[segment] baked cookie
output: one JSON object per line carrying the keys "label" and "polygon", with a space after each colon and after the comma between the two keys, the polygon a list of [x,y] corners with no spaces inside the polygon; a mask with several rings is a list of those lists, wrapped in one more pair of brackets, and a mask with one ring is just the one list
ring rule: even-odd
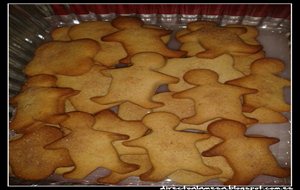
{"label": "baked cookie", "polygon": [[71,26],[66,26],[58,28],[57,28],[53,30],[52,29],[51,36],[54,42],[55,41],[71,41],[71,39],[68,34],[70,27]]}
{"label": "baked cookie", "polygon": [[121,16],[116,18],[112,21],[112,25],[120,30],[116,32],[103,37],[101,40],[111,42],[120,42],[124,47],[128,55],[128,56],[120,61],[122,63],[129,63],[132,56],[138,53],[145,52],[155,52],[160,54],[166,57],[181,57],[185,55],[185,52],[172,50],[167,47],[161,39],[161,37],[167,35],[171,33],[171,31],[162,29],[151,28],[143,26],[143,21],[136,17],[131,17]]}
{"label": "baked cookie", "polygon": [[181,119],[184,118],[189,117],[195,114],[194,105],[193,101],[189,99],[177,99],[172,97],[173,93],[175,92],[162,92],[164,93],[159,93],[154,95],[152,99],[157,102],[159,102],[163,103],[163,106],[161,107],[150,109],[146,109],[133,103],[127,102],[124,103],[119,106],[118,114],[122,119],[127,120],[140,120],[147,114],[153,112],[160,112],[160,111],[172,113],[176,115]]}
{"label": "baked cookie", "polygon": [[141,180],[148,181],[161,181],[176,171],[181,169],[195,172],[204,175],[212,175],[221,173],[220,169],[205,165],[195,145],[196,142],[202,139],[207,139],[210,135],[175,131],[174,129],[180,122],[179,118],[173,114],[165,112],[158,112],[154,113],[151,113],[145,116],[142,121],[144,124],[152,130],[149,134],[135,140],[122,143],[127,146],[146,147],[151,162],[153,166],[149,171],[140,175]]}
{"label": "baked cookie", "polygon": [[262,137],[260,134],[259,137],[251,136],[245,136],[246,129],[247,129],[245,125],[239,122],[230,120],[221,120],[213,123],[208,126],[209,133],[223,140],[223,142],[214,146],[213,148],[202,153],[202,155],[210,157],[215,156],[224,156],[232,168],[234,172],[233,177],[229,180],[225,182],[225,185],[246,185],[250,183],[256,176],[261,175],[269,175],[277,177],[286,177],[290,175],[289,169],[280,167],[272,153],[269,149],[269,146],[278,142],[279,140],[275,138],[267,137]]}
{"label": "baked cookie", "polygon": [[21,138],[9,142],[9,163],[11,167],[13,173],[16,177],[27,180],[41,180],[46,178],[52,174],[56,168],[66,166],[72,166],[73,163],[66,149],[59,149],[51,150],[45,149],[45,146],[50,143],[63,137],[63,133],[59,129],[55,127],[46,126],[43,124],[39,124],[39,126],[33,130],[24,134]]}
{"label": "baked cookie", "polygon": [[127,54],[121,43],[117,42],[106,42],[100,39],[102,38],[102,37],[118,31],[118,29],[112,26],[110,22],[102,21],[87,21],[89,22],[84,22],[77,25],[72,26],[69,31],[68,34],[72,40],[83,39],[92,39],[98,42],[101,48],[95,56],[94,59],[98,62],[106,66],[110,67],[114,67],[114,65],[118,63],[120,59],[124,58],[128,55]]}
{"label": "baked cookie", "polygon": [[119,155],[132,154],[146,154],[146,153],[145,149],[136,147],[128,147],[123,145],[122,143],[131,140],[144,136],[148,129],[141,121],[125,121],[121,119],[113,112],[109,110],[103,110],[95,115],[96,122],[93,127],[93,129],[110,132],[113,133],[117,133],[129,136],[129,139],[112,142],[117,151]]}
{"label": "baked cookie", "polygon": [[[42,87],[35,86],[27,87],[34,84],[32,83],[27,83],[27,86],[24,91],[23,91],[16,96],[11,99],[10,102],[12,105],[16,107],[16,112],[10,124],[10,129],[20,132],[35,122],[40,121],[53,124],[57,124],[63,121],[68,117],[65,113],[65,103],[66,99],[79,93],[78,91],[68,88]],[[40,78],[38,75],[38,79]]]}
{"label": "baked cookie", "polygon": [[242,103],[240,97],[243,95],[258,92],[253,89],[240,87],[236,86],[223,84],[218,81],[218,74],[213,71],[209,70],[199,69],[191,70],[185,73],[184,77],[183,77],[185,81],[193,85],[196,85],[196,87],[180,92],[174,94],[173,97],[176,98],[190,98],[195,102],[195,106],[196,114],[193,116],[182,120],[183,122],[191,124],[201,124],[210,120],[218,118],[223,118],[235,120],[247,124],[251,124],[256,122],[256,120],[245,117],[242,113]]}
{"label": "baked cookie", "polygon": [[238,36],[245,42],[245,43],[253,45],[260,45],[260,43],[257,39],[259,33],[256,27],[257,26],[251,26],[235,24],[229,24],[231,25],[227,25],[224,27],[229,27],[238,28],[238,27],[242,28],[246,28],[246,32]]}
{"label": "baked cookie", "polygon": [[257,93],[249,95],[245,95],[243,105],[244,111],[253,111],[255,108],[264,107],[271,109],[278,112],[285,112],[290,111],[290,105],[286,103],[284,99],[283,88],[289,86],[290,86],[290,81],[276,75],[284,70],[284,64],[280,60],[272,58],[264,58],[255,61],[251,65],[251,74],[247,76],[240,78],[225,82],[228,84],[236,85],[249,88],[258,89]]}
{"label": "baked cookie", "polygon": [[159,70],[159,71],[168,75],[176,77],[180,79],[179,83],[173,84],[169,84],[168,87],[170,91],[174,91],[176,92],[180,91],[185,90],[194,86],[188,83],[183,80],[183,75],[188,71],[194,69],[208,69],[216,72],[219,76],[219,81],[223,83],[226,81],[242,77],[244,75],[233,67],[234,61],[232,56],[227,54],[211,59],[198,58],[196,56],[188,58],[178,58],[168,59],[166,65]]}
{"label": "baked cookie", "polygon": [[138,155],[121,155],[120,158],[123,161],[127,163],[139,165],[139,169],[128,173],[122,174],[115,172],[113,172],[106,176],[102,177],[98,179],[97,180],[98,183],[111,184],[117,184],[131,176],[138,176],[146,172],[151,169],[152,165],[147,154],[142,154]]}
{"label": "baked cookie", "polygon": [[92,115],[82,112],[68,112],[69,118],[61,124],[62,127],[71,130],[71,133],[61,139],[50,144],[45,148],[51,149],[64,148],[68,149],[70,155],[75,165],[75,169],[70,172],[64,174],[63,177],[67,178],[78,179],[82,179],[99,167],[103,167],[121,173],[125,173],[133,171],[139,168],[137,165],[128,164],[120,160],[117,152],[112,144],[113,141],[120,140],[128,139],[128,136],[96,130],[91,127],[95,124],[95,119]]}
{"label": "baked cookie", "polygon": [[100,49],[99,45],[96,41],[89,39],[81,39],[83,40],[65,41],[54,41],[48,42],[38,47],[33,58],[26,66],[24,70],[24,73],[29,76],[40,74],[57,74],[73,76],[76,75],[80,75],[90,70],[94,63],[93,59],[96,54]]}
{"label": "baked cookie", "polygon": [[[205,175],[201,175],[197,173],[184,170],[179,170],[169,176],[169,178],[179,184],[200,184],[212,179],[218,179],[222,182],[226,181],[232,177],[233,175],[233,171],[231,167],[229,165],[224,157],[220,156],[217,156],[213,157],[202,157],[203,161],[206,165],[218,168],[223,172],[221,174],[211,175],[209,176]],[[201,153],[209,149],[215,145],[223,141],[222,140],[216,137],[213,136],[209,138],[198,142],[197,141],[196,145],[200,153]]]}
{"label": "baked cookie", "polygon": [[130,121],[131,120],[142,120],[143,117],[147,114],[152,112],[152,109],[147,109],[140,106],[132,103],[130,102],[125,102],[121,104],[120,103],[118,110],[118,115],[121,119]]}
{"label": "baked cookie", "polygon": [[250,54],[258,52],[262,47],[259,45],[251,45],[244,42],[239,36],[240,35],[246,32],[246,28],[236,27],[227,27],[209,26],[205,26],[195,30],[191,32],[178,37],[178,39],[181,43],[190,42],[196,42],[200,43],[205,50],[198,53],[197,54],[198,57],[207,58],[214,58],[223,54],[241,53],[245,53]]}
{"label": "baked cookie", "polygon": [[145,108],[153,108],[161,106],[163,104],[152,101],[152,97],[159,86],[163,84],[175,83],[178,82],[178,79],[158,72],[156,71],[160,68],[165,64],[165,60],[163,56],[159,54],[155,53],[139,53],[132,57],[131,61],[133,65],[129,67],[123,68],[103,70],[102,73],[106,76],[112,77],[112,81],[108,92],[105,96],[101,97],[95,97],[91,99],[100,104],[110,104],[115,103],[120,104],[124,102],[129,101]]}
{"label": "baked cookie", "polygon": [[250,68],[252,63],[257,60],[265,57],[265,53],[264,51],[260,51],[254,54],[236,54],[232,55],[234,59],[234,68],[241,72],[245,75],[247,75],[251,74],[251,70]]}
{"label": "baked cookie", "polygon": [[89,99],[96,96],[105,95],[108,91],[111,82],[111,78],[103,75],[101,71],[108,68],[98,65],[94,65],[89,71],[81,75],[77,76],[56,75],[57,79],[56,85],[59,87],[68,87],[79,91],[78,94],[69,98],[70,101],[75,110],[94,114],[100,111],[114,106],[116,104],[101,105],[94,102]]}
{"label": "baked cookie", "polygon": [[250,118],[254,118],[254,119],[258,120],[258,123],[266,124],[271,123],[283,123],[288,122],[288,119],[282,114],[278,112],[277,112],[265,107],[260,107],[251,112],[244,112],[244,115]]}

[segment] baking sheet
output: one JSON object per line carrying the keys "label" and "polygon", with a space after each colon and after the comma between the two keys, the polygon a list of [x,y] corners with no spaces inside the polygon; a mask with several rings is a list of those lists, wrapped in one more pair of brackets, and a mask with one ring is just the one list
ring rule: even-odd
{"label": "baking sheet", "polygon": [[[289,120],[289,123],[275,124],[254,125],[247,130],[247,134],[259,134],[279,138],[280,142],[271,146],[271,150],[278,160],[281,166],[291,167],[291,153],[290,149],[291,145],[291,122],[290,113],[285,113]],[[266,53],[266,57],[278,58],[284,61],[286,66],[284,71],[281,76],[290,79],[291,71],[290,54],[289,39],[286,34],[270,28],[259,28],[260,33],[258,39],[263,46]],[[109,170],[99,168],[88,176],[83,180],[75,180],[65,179],[61,176],[54,174],[47,179],[39,181],[29,181],[18,179],[14,177],[10,177],[10,185],[26,185],[58,185],[79,184],[83,185],[88,184],[96,184],[96,179],[109,173]],[[283,185],[288,185],[291,183],[290,178],[276,178],[268,176],[259,176],[250,184],[261,185],[274,185],[278,184]],[[175,183],[169,179],[156,183],[146,182],[140,181],[138,177],[131,177],[119,183],[122,185],[171,185]],[[174,33],[185,25],[172,25],[172,29],[175,30],[172,36],[172,40],[169,42],[168,46],[173,49],[178,49],[180,44],[174,39]],[[10,72],[10,79],[15,78],[21,86],[23,78],[18,72]],[[290,88],[286,88],[284,92],[286,101],[291,103],[290,93]],[[217,180],[210,180],[203,184],[221,184],[221,182]],[[49,34],[44,34],[44,39],[49,39]],[[165,91],[167,87],[163,86],[159,91]],[[10,135],[11,137],[15,136],[14,132],[10,130]],[[13,108],[10,108],[10,115],[13,115]],[[49,26],[52,28],[57,26],[57,22],[52,22],[56,26]],[[19,89],[17,88],[13,88],[16,94]],[[30,36],[26,39],[34,38]],[[74,22],[71,24],[75,24],[79,22]],[[67,24],[70,25],[71,21]]]}

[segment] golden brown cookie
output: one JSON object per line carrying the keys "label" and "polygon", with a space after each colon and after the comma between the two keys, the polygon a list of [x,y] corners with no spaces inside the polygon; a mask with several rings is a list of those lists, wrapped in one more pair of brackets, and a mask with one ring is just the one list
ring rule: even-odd
{"label": "golden brown cookie", "polygon": [[[201,175],[197,173],[184,170],[179,170],[169,176],[169,178],[179,184],[200,184],[212,179],[218,179],[221,181],[225,181],[229,179],[233,176],[233,171],[231,167],[229,165],[224,157],[220,156],[217,156],[213,157],[202,157],[204,163],[209,166],[215,167],[221,169],[222,173],[221,174],[211,175],[209,176],[205,175]],[[223,141],[222,140],[216,137],[213,136],[209,138],[198,142],[197,141],[196,145],[200,153],[201,153],[209,149],[215,145]]]}
{"label": "golden brown cookie", "polygon": [[245,53],[250,54],[258,52],[262,47],[259,45],[251,45],[244,42],[239,36],[240,35],[246,32],[246,28],[236,27],[227,27],[209,26],[205,26],[195,30],[191,32],[178,37],[178,39],[181,43],[190,42],[196,42],[200,43],[205,50],[198,53],[197,54],[198,57],[207,58],[214,58],[223,54],[230,53],[228,54],[237,53]]}
{"label": "golden brown cookie", "polygon": [[23,130],[35,122],[40,121],[53,124],[57,124],[63,121],[69,117],[65,113],[65,103],[66,99],[79,93],[71,88],[65,88],[43,87],[28,87],[23,91],[16,96],[11,99],[10,102],[12,105],[16,107],[16,112],[12,120],[9,125],[10,125],[10,129],[15,130],[19,132]]}
{"label": "golden brown cookie", "polygon": [[106,42],[100,39],[102,38],[102,37],[118,31],[118,29],[112,26],[110,22],[102,21],[87,21],[89,22],[85,22],[78,24],[80,25],[75,25],[71,27],[68,34],[71,38],[72,40],[83,39],[87,38],[88,39],[92,39],[98,42],[99,43],[101,48],[96,55],[94,59],[105,66],[112,67],[119,62],[120,59],[124,58],[128,55],[127,54],[124,48],[121,43],[117,42]]}
{"label": "golden brown cookie", "polygon": [[[167,43],[169,42],[171,38],[171,34],[167,34],[167,35],[161,37],[161,39],[165,44],[169,44]],[[149,25],[145,24],[144,26],[143,24],[143,27],[147,28],[162,29],[163,29],[163,28],[156,25]]]}
{"label": "golden brown cookie", "polygon": [[265,53],[264,51],[260,51],[254,54],[236,54],[232,55],[234,59],[234,65],[233,65],[235,69],[239,70],[241,72],[245,75],[247,75],[251,74],[251,70],[250,68],[252,63],[257,60],[265,57]]}
{"label": "golden brown cookie", "polygon": [[156,108],[150,109],[146,109],[142,107],[132,103],[128,102],[126,102],[120,105],[118,111],[118,116],[123,119],[126,120],[140,120],[147,114],[153,112],[158,112],[162,111],[172,113],[178,116],[180,119],[192,116],[195,114],[194,105],[193,101],[189,99],[176,99],[171,96],[175,93],[173,92],[162,92],[164,93],[159,93],[154,95],[152,99],[157,102],[163,103],[163,106]]}
{"label": "golden brown cookie", "polygon": [[152,97],[159,86],[163,84],[175,83],[178,82],[178,79],[158,72],[156,71],[160,68],[165,64],[165,60],[163,56],[159,54],[155,53],[139,53],[132,57],[131,61],[133,65],[129,67],[123,68],[103,70],[102,73],[106,76],[112,77],[112,81],[109,90],[108,94],[102,97],[95,97],[91,99],[100,104],[110,104],[115,103],[120,104],[124,102],[129,101],[145,108],[151,108],[158,107],[162,105],[161,103],[157,103],[152,100]]}
{"label": "golden brown cookie", "polygon": [[25,134],[21,138],[9,142],[9,163],[15,176],[22,179],[31,180],[38,180],[45,179],[53,173],[56,168],[66,166],[72,166],[73,163],[69,155],[67,150],[62,148],[60,149],[51,150],[45,149],[45,146],[50,143],[63,137],[63,133],[59,129],[54,127],[46,126],[39,124],[40,126],[34,130]]}
{"label": "golden brown cookie", "polygon": [[168,75],[176,77],[180,79],[179,83],[173,84],[168,85],[170,91],[181,91],[190,88],[194,86],[185,82],[183,79],[183,75],[188,71],[194,69],[208,69],[217,72],[219,76],[219,81],[223,83],[223,82],[234,79],[244,76],[240,71],[236,70],[233,66],[233,60],[232,56],[227,54],[220,56],[213,59],[207,59],[195,57],[185,58],[178,58],[168,59],[166,65],[159,70],[159,71]]}
{"label": "golden brown cookie", "polygon": [[143,21],[136,17],[131,17],[121,16],[116,18],[112,21],[112,25],[120,30],[116,32],[103,37],[102,40],[112,42],[120,42],[124,47],[128,55],[128,56],[120,61],[122,63],[129,63],[132,56],[138,53],[145,52],[155,52],[160,54],[166,57],[181,57],[185,55],[185,52],[172,50],[167,47],[161,39],[161,37],[167,35],[171,33],[171,31],[160,29],[145,27],[143,25]]}
{"label": "golden brown cookie", "polygon": [[219,169],[205,165],[195,145],[196,142],[202,139],[207,139],[210,135],[175,131],[174,129],[180,122],[179,118],[173,114],[165,112],[158,112],[154,113],[151,113],[145,116],[142,121],[144,124],[152,130],[149,134],[138,139],[122,143],[125,144],[123,145],[142,147],[146,148],[151,162],[153,166],[150,170],[145,173],[140,175],[141,180],[148,181],[161,181],[174,172],[181,169],[196,172],[203,175],[212,175],[222,173]]}
{"label": "golden brown cookie", "polygon": [[95,124],[95,119],[92,115],[82,112],[68,112],[69,118],[61,124],[62,127],[71,130],[71,133],[59,140],[47,146],[48,149],[66,148],[69,152],[72,159],[75,165],[75,169],[63,175],[65,178],[82,179],[99,167],[103,167],[120,173],[125,173],[133,171],[138,169],[138,166],[126,163],[120,160],[117,152],[113,146],[111,142],[118,140],[123,140],[128,138],[128,136],[96,130],[91,127]]}
{"label": "golden brown cookie", "polygon": [[129,173],[121,174],[116,172],[112,172],[112,173],[106,176],[102,177],[97,180],[98,183],[111,184],[116,184],[127,178],[131,176],[138,176],[146,172],[151,169],[152,165],[147,154],[142,154],[138,155],[121,155],[120,158],[123,161],[127,163],[139,165],[140,166],[139,169]]}
{"label": "golden brown cookie", "polygon": [[142,120],[143,117],[147,114],[152,112],[152,109],[147,109],[140,106],[132,103],[130,102],[125,102],[121,104],[120,103],[118,110],[118,115],[121,119],[126,120]]}
{"label": "golden brown cookie", "polygon": [[68,26],[63,26],[65,27],[55,28],[53,31],[52,29],[51,36],[54,41],[70,41],[71,39],[68,34],[70,27]]}
{"label": "golden brown cookie", "polygon": [[114,104],[102,105],[95,103],[89,99],[96,96],[101,96],[105,95],[108,91],[111,82],[111,78],[105,76],[100,72],[107,68],[99,65],[94,65],[89,71],[83,74],[78,76],[74,76],[56,75],[57,79],[56,83],[58,87],[68,87],[80,91],[77,95],[70,97],[69,99],[71,103],[77,111],[81,111],[91,113],[93,114],[105,109],[109,108],[114,106]]}
{"label": "golden brown cookie", "polygon": [[283,62],[277,59],[271,58],[264,58],[255,61],[251,65],[251,74],[247,76],[241,78],[226,82],[227,84],[231,84],[249,88],[257,89],[259,91],[254,94],[244,95],[244,101],[243,105],[246,111],[252,111],[256,108],[263,107],[269,108],[275,111],[279,112],[283,112],[290,111],[290,105],[286,103],[284,99],[283,88],[289,86],[290,86],[290,81],[276,75],[284,70],[284,66]]}
{"label": "golden brown cookie", "polygon": [[254,119],[258,120],[258,123],[283,123],[288,122],[288,120],[285,116],[278,112],[272,110],[268,108],[262,107],[260,107],[251,112],[247,113],[248,112],[244,112],[244,115],[250,118],[254,118]]}
{"label": "golden brown cookie", "polygon": [[220,120],[220,118],[215,118],[217,119],[213,119],[200,124],[191,124],[182,122],[177,126],[176,130],[192,130],[207,131],[207,128],[209,124],[217,120]]}
{"label": "golden brown cookie", "polygon": [[286,177],[290,175],[289,169],[280,167],[272,153],[269,149],[269,146],[278,142],[279,140],[275,138],[267,137],[262,137],[260,134],[259,137],[253,136],[245,136],[246,129],[247,129],[245,125],[236,121],[228,120],[221,120],[213,123],[208,126],[209,133],[223,140],[223,142],[214,146],[214,147],[202,153],[203,156],[211,157],[216,156],[224,156],[232,168],[234,172],[233,177],[228,181],[224,183],[227,185],[246,185],[250,183],[256,176],[261,175],[269,175],[277,177]]}
{"label": "golden brown cookie", "polygon": [[172,97],[175,92],[163,92],[165,93],[160,93],[153,96],[153,100],[165,104],[161,107],[155,108],[152,109],[153,112],[167,112],[172,113],[179,117],[181,119],[193,116],[195,114],[194,103],[191,99],[177,99]]}
{"label": "golden brown cookie", "polygon": [[27,65],[24,70],[25,74],[31,76],[39,74],[58,74],[74,76],[75,75],[80,75],[90,70],[94,63],[93,59],[100,47],[96,41],[89,39],[83,39],[81,40],[69,41],[65,42],[61,41],[56,41],[48,42],[38,47],[33,58]]}
{"label": "golden brown cookie", "polygon": [[119,118],[116,114],[109,110],[103,110],[95,115],[96,122],[93,127],[93,129],[110,132],[113,133],[117,133],[129,136],[129,139],[118,141],[113,142],[113,144],[117,151],[119,155],[128,154],[146,154],[146,153],[145,149],[136,147],[128,147],[123,145],[122,143],[131,140],[138,138],[144,135],[148,129],[141,121],[125,121]]}
{"label": "golden brown cookie", "polygon": [[22,87],[22,91],[26,90],[27,88],[36,87],[56,87],[56,83],[57,79],[56,77],[52,75],[40,74],[41,75],[36,75],[27,79],[25,83]]}
{"label": "golden brown cookie", "polygon": [[256,27],[257,26],[251,26],[235,24],[229,24],[231,25],[226,25],[226,27],[234,27],[234,28],[238,27],[242,28],[246,28],[246,32],[238,36],[245,42],[245,43],[253,45],[260,45],[259,41],[257,39],[259,33]]}
{"label": "golden brown cookie", "polygon": [[195,85],[196,87],[180,92],[174,94],[173,97],[176,98],[189,98],[193,100],[195,104],[196,113],[194,116],[184,119],[183,118],[183,122],[191,124],[201,124],[210,120],[218,118],[223,118],[230,119],[242,122],[246,124],[251,124],[256,122],[256,120],[245,117],[242,113],[242,103],[240,97],[243,95],[258,92],[253,89],[246,88],[230,85],[226,85],[218,82],[218,74],[210,70],[201,69],[191,70],[185,73],[184,80],[190,84]]}

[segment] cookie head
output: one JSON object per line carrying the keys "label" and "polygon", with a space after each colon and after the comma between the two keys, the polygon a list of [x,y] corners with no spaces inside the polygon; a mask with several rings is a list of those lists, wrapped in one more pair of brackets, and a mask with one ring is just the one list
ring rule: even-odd
{"label": "cookie head", "polygon": [[169,128],[173,129],[180,123],[180,119],[175,115],[167,112],[154,112],[156,113],[152,113],[145,116],[142,121],[145,125],[151,129],[156,130],[160,130],[165,128]]}
{"label": "cookie head", "polygon": [[165,59],[161,54],[149,52],[144,52],[146,53],[139,53],[135,55],[131,58],[131,62],[135,65],[137,66],[141,65],[142,66],[146,66],[151,69],[156,69],[160,68],[165,65]]}
{"label": "cookie head", "polygon": [[262,58],[264,59],[260,59],[252,63],[251,68],[252,72],[255,73],[272,73],[276,74],[282,72],[284,69],[284,64],[280,60],[272,58]]}
{"label": "cookie head", "polygon": [[145,23],[139,19],[135,17],[131,17],[123,16],[125,17],[120,16],[122,17],[118,17],[112,21],[112,25],[117,28],[122,30],[123,29],[127,29],[140,27]]}
{"label": "cookie head", "polygon": [[214,22],[204,21],[198,21],[196,22],[192,22],[188,24],[188,29],[192,31],[195,31],[201,28],[206,27],[211,27],[216,26],[218,25]]}
{"label": "cookie head", "polygon": [[185,73],[183,77],[185,81],[191,84],[196,85],[203,85],[207,84],[216,83],[218,80],[218,74],[215,72],[210,70],[200,69],[193,69],[195,70],[191,70]]}
{"label": "cookie head", "polygon": [[207,129],[208,129],[209,133],[210,133],[215,136],[224,139],[229,139],[243,136],[246,131],[246,126],[243,124],[239,122],[231,120],[227,120],[223,119],[222,120],[218,120],[210,124]]}

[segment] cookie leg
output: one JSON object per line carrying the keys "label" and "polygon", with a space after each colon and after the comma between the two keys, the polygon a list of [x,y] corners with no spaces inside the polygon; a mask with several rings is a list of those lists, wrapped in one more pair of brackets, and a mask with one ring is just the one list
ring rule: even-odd
{"label": "cookie leg", "polygon": [[116,184],[120,182],[122,180],[123,180],[122,174],[119,174],[115,172],[112,172],[112,173],[108,175],[97,179],[98,184],[99,183],[112,184]]}
{"label": "cookie leg", "polygon": [[125,174],[123,173],[128,173],[136,170],[139,169],[140,166],[138,165],[125,163],[125,162],[120,161],[119,163],[115,162],[113,162],[114,164],[110,166],[109,165],[109,169],[110,169],[118,173]]}
{"label": "cookie leg", "polygon": [[207,119],[204,117],[202,117],[197,114],[191,117],[187,118],[186,118],[182,120],[184,122],[182,123],[195,124],[200,124],[205,123],[205,122],[210,120],[211,119],[215,119],[213,118]]}
{"label": "cookie leg", "polygon": [[196,168],[191,168],[187,170],[193,171],[201,175],[206,176],[221,174],[223,172],[220,169],[207,166],[203,164],[198,164]]}
{"label": "cookie leg", "polygon": [[75,167],[75,169],[70,172],[66,173],[63,175],[65,178],[76,179],[82,179],[89,175],[91,173],[92,173],[95,168],[94,166],[93,168],[86,166],[84,166],[80,167],[82,166],[77,167],[79,166]]}
{"label": "cookie leg", "polygon": [[274,167],[267,168],[265,172],[268,176],[269,175],[281,178],[282,177],[286,177],[290,176],[290,170],[287,168],[282,168],[278,166],[274,166]]}
{"label": "cookie leg", "polygon": [[224,54],[226,52],[219,50],[214,50],[208,49],[208,50],[197,53],[196,56],[200,58],[207,58],[212,59]]}
{"label": "cookie leg", "polygon": [[136,99],[137,100],[132,101],[132,103],[136,104],[143,107],[147,109],[156,108],[163,106],[164,104],[156,102],[154,102],[150,100],[146,100],[142,101],[142,100],[140,101]]}
{"label": "cookie leg", "polygon": [[172,172],[169,171],[165,169],[153,168],[152,169],[147,171],[147,172],[140,175],[140,179],[144,181],[160,181],[164,180],[167,176],[171,174]]}

